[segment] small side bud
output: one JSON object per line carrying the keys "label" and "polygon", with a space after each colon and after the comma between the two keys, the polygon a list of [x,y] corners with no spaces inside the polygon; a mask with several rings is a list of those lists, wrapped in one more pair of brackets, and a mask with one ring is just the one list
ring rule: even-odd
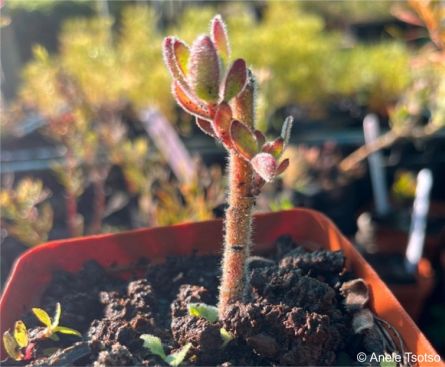
{"label": "small side bud", "polygon": [[190,56],[188,64],[188,79],[192,89],[197,96],[198,97],[206,102],[213,103],[217,102],[219,95],[219,82],[220,78],[219,73],[219,59],[214,45],[209,36],[200,36],[193,44],[190,52]]}
{"label": "small side bud", "polygon": [[211,122],[209,121],[196,116],[195,117],[197,126],[206,134],[214,138],[216,138],[216,135]]}
{"label": "small side bud", "polygon": [[288,145],[291,133],[291,131],[293,123],[294,120],[292,116],[288,116],[285,120],[282,127],[281,136],[284,141],[284,145],[283,150]]}
{"label": "small side bud", "polygon": [[216,133],[218,137],[226,146],[231,146],[230,131],[231,124],[232,120],[232,111],[230,107],[227,103],[223,102],[218,106],[215,114],[214,121],[214,125]]}
{"label": "small side bud", "polygon": [[263,152],[271,154],[276,159],[280,159],[278,158],[282,155],[284,148],[284,139],[280,137],[272,141],[267,143],[263,146],[262,150]]}
{"label": "small side bud", "polygon": [[237,120],[233,120],[230,129],[230,135],[232,143],[236,151],[247,160],[249,160],[257,154],[259,150],[257,141],[255,136],[253,132],[245,125]]}
{"label": "small side bud", "polygon": [[225,24],[220,15],[216,15],[212,20],[211,25],[211,36],[212,40],[215,45],[218,52],[224,60],[228,60],[230,57],[230,47],[226,28]]}
{"label": "small side bud", "polygon": [[210,117],[210,113],[207,107],[197,100],[191,96],[186,92],[178,81],[174,81],[172,87],[172,92],[178,104],[187,112],[191,114],[205,119]]}
{"label": "small side bud", "polygon": [[262,152],[254,156],[251,161],[251,164],[256,173],[266,182],[271,182],[276,175],[277,167],[277,163],[275,159],[271,154]]}
{"label": "small side bud", "polygon": [[242,91],[246,84],[247,78],[247,67],[245,61],[242,59],[236,59],[228,71],[226,75],[224,83],[223,98],[225,101],[229,101],[236,96]]}

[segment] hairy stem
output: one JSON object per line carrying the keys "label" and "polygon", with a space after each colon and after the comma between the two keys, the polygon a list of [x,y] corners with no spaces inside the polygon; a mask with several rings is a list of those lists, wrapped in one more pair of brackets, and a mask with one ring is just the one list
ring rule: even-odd
{"label": "hairy stem", "polygon": [[[218,310],[221,318],[223,316],[228,305],[243,298],[245,286],[246,260],[250,254],[252,225],[252,210],[255,199],[252,194],[252,184],[253,172],[250,164],[233,150],[231,150],[229,160],[229,207],[226,213],[225,228],[225,237],[223,261],[222,266],[222,276],[220,288]],[[233,103],[234,117],[252,128],[254,127],[254,82],[251,81]]]}

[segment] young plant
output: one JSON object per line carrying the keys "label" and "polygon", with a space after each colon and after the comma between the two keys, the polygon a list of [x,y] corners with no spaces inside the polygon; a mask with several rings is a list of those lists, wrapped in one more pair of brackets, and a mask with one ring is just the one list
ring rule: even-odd
{"label": "young plant", "polygon": [[165,362],[171,366],[176,367],[180,365],[183,361],[192,345],[189,343],[182,347],[180,351],[171,354],[167,356],[165,352],[160,338],[150,334],[144,334],[139,337],[144,341],[143,347],[149,350],[153,354],[158,356]]}
{"label": "young plant", "polygon": [[178,104],[187,112],[194,116],[198,127],[223,145],[229,153],[229,195],[225,223],[225,238],[222,275],[218,309],[221,317],[229,304],[243,298],[245,278],[245,261],[250,254],[252,223],[252,210],[256,197],[265,183],[270,182],[288,167],[290,160],[279,161],[288,141],[293,120],[290,116],[285,120],[281,136],[274,140],[266,142],[265,136],[255,128],[255,113],[256,85],[255,78],[243,59],[237,59],[230,63],[230,49],[226,27],[220,15],[214,17],[211,23],[210,36],[202,35],[195,40],[190,48],[182,41],[175,37],[166,37],[163,44],[164,61],[173,79],[172,92]]}
{"label": "young plant", "polygon": [[56,340],[58,340],[56,333],[71,335],[81,337],[81,334],[77,331],[68,327],[63,326],[59,326],[60,319],[61,315],[61,306],[59,302],[56,304],[56,308],[54,316],[52,320],[46,311],[42,309],[38,308],[32,308],[34,315],[38,318],[40,322],[46,326],[46,327],[39,336],[39,338],[50,338]]}

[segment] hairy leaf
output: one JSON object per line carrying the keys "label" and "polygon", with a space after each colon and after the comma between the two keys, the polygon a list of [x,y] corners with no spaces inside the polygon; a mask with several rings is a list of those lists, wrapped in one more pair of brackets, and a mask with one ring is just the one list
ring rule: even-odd
{"label": "hairy leaf", "polygon": [[32,308],[32,311],[37,318],[46,326],[49,328],[51,328],[51,324],[52,324],[50,317],[45,310],[38,308]]}
{"label": "hairy leaf", "polygon": [[254,134],[255,134],[258,144],[259,147],[261,147],[265,144],[266,140],[266,138],[264,134],[260,131],[259,130],[255,130]]}
{"label": "hairy leaf", "polygon": [[164,361],[170,365],[170,366],[175,367],[179,366],[184,360],[188,352],[192,346],[192,343],[188,343],[182,347],[180,351],[171,354],[164,359]]}
{"label": "hairy leaf", "polygon": [[211,323],[215,323],[218,319],[218,311],[217,307],[209,305],[202,303],[191,303],[187,305],[189,315],[196,317],[201,317],[205,319]]}
{"label": "hairy leaf", "polygon": [[216,15],[212,20],[211,25],[211,36],[212,40],[215,45],[218,52],[225,61],[229,60],[230,54],[230,47],[226,28],[225,24],[220,15]]}
{"label": "hairy leaf", "polygon": [[181,86],[179,82],[175,81],[172,87],[172,92],[178,104],[187,112],[193,115],[203,118],[209,118],[210,114],[206,106],[199,101],[194,98]]}
{"label": "hairy leaf", "polygon": [[188,71],[187,66],[190,54],[190,50],[186,44],[180,40],[179,39],[175,39],[173,43],[173,49],[176,61],[179,68],[184,76],[186,76]]}
{"label": "hairy leaf", "polygon": [[289,164],[290,163],[288,158],[286,158],[280,163],[276,171],[276,174],[277,176],[281,174],[288,168]]}
{"label": "hairy leaf", "polygon": [[164,61],[172,77],[176,80],[183,80],[183,75],[180,68],[175,55],[174,45],[176,41],[175,37],[165,37],[163,44],[163,51]]}
{"label": "hairy leaf", "polygon": [[221,139],[223,143],[229,146],[231,142],[230,137],[230,129],[232,118],[232,111],[230,107],[227,103],[223,102],[218,106],[215,114],[214,121],[214,125],[217,136]]}
{"label": "hairy leaf", "polygon": [[188,80],[191,87],[196,96],[204,101],[213,103],[217,102],[219,95],[219,82],[220,78],[219,71],[219,61],[214,44],[213,44],[209,36],[201,36],[196,39],[191,48],[189,61],[188,64]]}
{"label": "hairy leaf", "polygon": [[237,152],[242,155],[245,159],[250,160],[259,150],[255,135],[247,126],[236,120],[233,120],[231,125],[230,132],[232,142]]}
{"label": "hairy leaf", "polygon": [[216,135],[211,122],[209,121],[196,116],[195,117],[197,126],[205,133],[210,136],[216,138]]}
{"label": "hairy leaf", "polygon": [[271,182],[276,174],[277,168],[277,164],[275,158],[271,154],[262,152],[254,156],[251,162],[253,168],[261,178],[262,178],[267,182]]}
{"label": "hairy leaf", "polygon": [[242,91],[246,84],[247,78],[247,67],[245,61],[242,59],[238,59],[234,61],[231,67],[227,73],[224,83],[223,99],[226,101],[229,101],[236,96]]}
{"label": "hairy leaf", "polygon": [[14,330],[14,338],[20,348],[24,348],[28,345],[29,341],[28,338],[28,334],[26,326],[23,321],[20,320],[15,323]]}

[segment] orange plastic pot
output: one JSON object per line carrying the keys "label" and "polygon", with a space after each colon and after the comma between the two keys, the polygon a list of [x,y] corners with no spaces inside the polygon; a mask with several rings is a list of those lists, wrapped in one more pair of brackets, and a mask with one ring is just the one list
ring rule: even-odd
{"label": "orange plastic pot", "polygon": [[[142,257],[148,258],[152,261],[161,261],[170,255],[186,255],[195,250],[200,254],[217,254],[221,252],[223,228],[221,221],[216,220],[173,226],[139,230],[117,234],[102,235],[50,242],[27,251],[17,261],[7,282],[0,302],[1,332],[12,327],[13,323],[32,307],[38,303],[55,270],[62,269],[73,272],[78,271],[87,260],[95,260],[105,267],[116,266],[127,267],[135,263]],[[347,267],[367,282],[370,288],[370,307],[378,316],[392,324],[401,334],[407,350],[417,355],[437,355],[437,353],[377,274],[351,244],[325,216],[315,211],[299,209],[273,213],[256,215],[254,236],[255,252],[259,254],[271,251],[274,242],[280,235],[289,234],[295,241],[312,247],[316,246],[332,250],[343,250],[347,260]],[[440,362],[435,365],[445,366]]]}

